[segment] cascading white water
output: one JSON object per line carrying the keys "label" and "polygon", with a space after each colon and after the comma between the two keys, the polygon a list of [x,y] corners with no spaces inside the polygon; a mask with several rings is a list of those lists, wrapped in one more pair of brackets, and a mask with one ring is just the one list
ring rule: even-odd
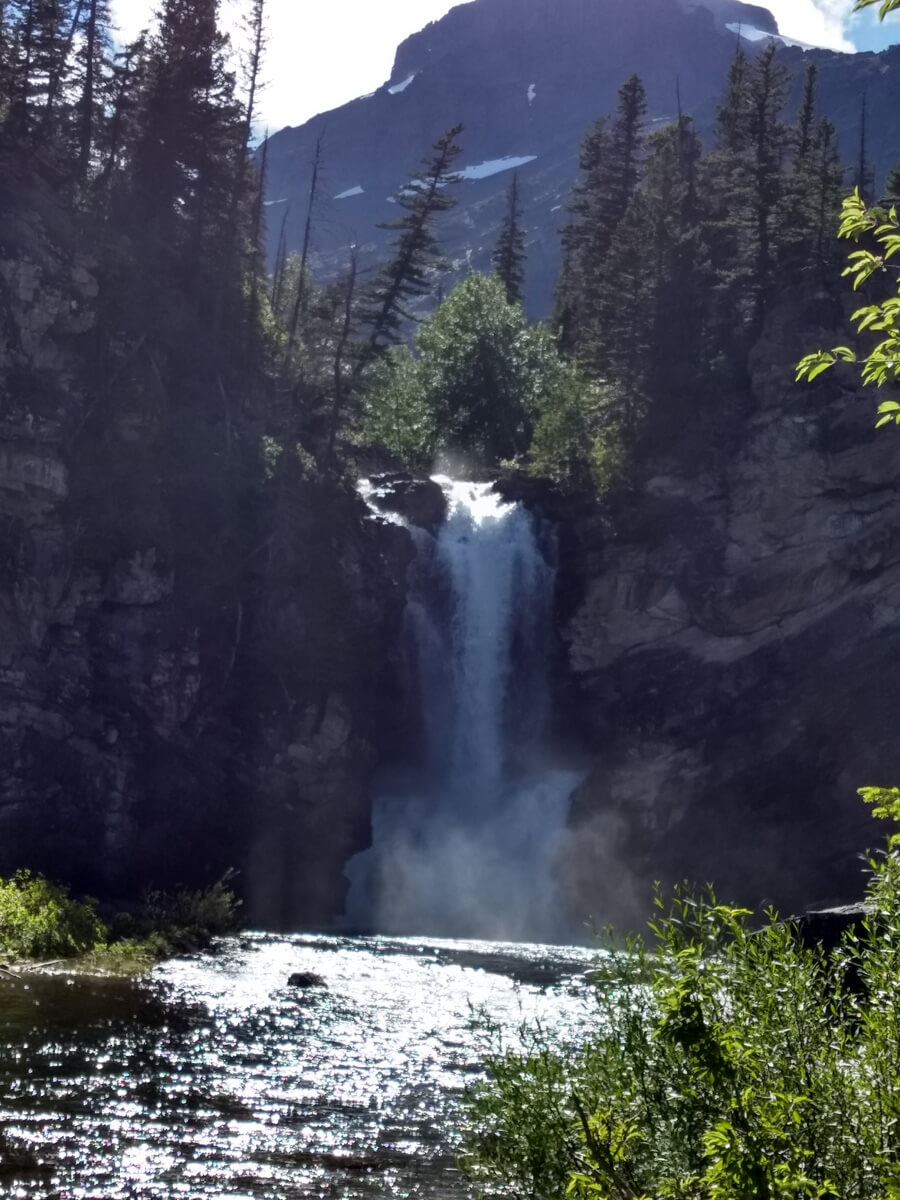
{"label": "cascading white water", "polygon": [[554,576],[530,514],[519,505],[504,503],[489,484],[462,482],[436,476],[448,501],[447,517],[436,538],[414,529],[417,549],[405,619],[404,648],[420,731],[409,748],[408,761],[384,774],[373,803],[373,847],[349,863],[348,923],[385,932],[546,940],[562,937],[568,930],[554,878],[554,864],[578,772],[552,761],[546,742],[548,647]]}

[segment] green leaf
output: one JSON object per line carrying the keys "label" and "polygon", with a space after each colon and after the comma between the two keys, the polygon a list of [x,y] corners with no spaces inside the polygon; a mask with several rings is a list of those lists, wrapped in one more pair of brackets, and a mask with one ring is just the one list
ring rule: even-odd
{"label": "green leaf", "polygon": [[820,362],[809,370],[808,375],[809,382],[813,381],[834,365],[834,359],[829,357],[827,360]]}

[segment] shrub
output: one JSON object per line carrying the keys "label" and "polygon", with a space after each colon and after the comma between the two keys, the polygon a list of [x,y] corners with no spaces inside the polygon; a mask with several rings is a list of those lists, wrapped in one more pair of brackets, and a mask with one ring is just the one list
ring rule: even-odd
{"label": "shrub", "polygon": [[94,901],[78,901],[72,898],[65,887],[26,871],[19,871],[10,880],[0,880],[0,952],[15,958],[44,958],[67,957],[87,951],[106,939],[106,930],[99,918]]}
{"label": "shrub", "polygon": [[556,386],[541,397],[528,457],[530,473],[567,486],[607,493],[626,478],[628,457],[617,413],[618,394],[608,385],[589,381],[576,363],[570,363],[559,375]]}
{"label": "shrub", "polygon": [[229,872],[221,879],[206,889],[195,890],[180,888],[170,892],[155,891],[147,895],[134,923],[134,932],[145,940],[150,939],[160,950],[156,957],[164,957],[165,952],[189,951],[205,947],[213,937],[233,931],[237,927],[240,904],[230,886],[233,874]]}
{"label": "shrub", "polygon": [[231,872],[209,888],[196,890],[181,888],[169,893],[150,892],[137,913],[120,913],[113,918],[110,929],[98,918],[96,901],[72,899],[67,888],[27,871],[20,871],[7,881],[0,879],[0,955],[13,959],[32,960],[82,956],[85,967],[127,973],[139,971],[172,954],[207,947],[213,937],[236,929],[239,903],[230,887]]}
{"label": "shrub", "polygon": [[[567,1049],[552,1045],[540,1029],[526,1030],[524,1045],[510,1052],[493,1043],[487,1059],[491,1079],[470,1096],[469,1168],[475,1177],[508,1195],[532,1199],[570,1195],[587,1200],[797,1200],[801,1198],[872,1200],[900,1197],[897,1129],[900,1123],[900,862],[896,839],[884,855],[870,860],[869,916],[860,934],[848,934],[835,952],[803,946],[796,928],[770,912],[761,928],[753,929],[749,913],[682,890],[659,908],[649,939],[632,938],[601,956],[594,981],[597,1006],[596,1030],[585,1044]],[[894,817],[900,810],[900,794],[870,790],[869,797]]]}

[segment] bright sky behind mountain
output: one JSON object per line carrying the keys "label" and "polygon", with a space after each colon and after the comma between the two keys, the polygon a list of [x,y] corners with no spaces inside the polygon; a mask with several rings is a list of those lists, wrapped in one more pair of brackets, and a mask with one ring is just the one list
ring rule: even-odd
{"label": "bright sky behind mountain", "polygon": [[[265,73],[267,84],[261,100],[260,128],[275,130],[286,125],[299,125],[317,113],[327,111],[380,86],[390,75],[395,48],[405,37],[454,8],[455,0],[315,0],[310,4],[297,0],[268,0],[269,43]],[[900,16],[879,26],[874,10],[852,17],[852,0],[772,0],[768,5],[786,36],[815,45],[844,50],[875,49],[900,40]],[[153,0],[113,0],[112,6],[124,40],[130,39],[146,26],[156,5]],[[248,8],[245,0],[223,0],[223,14],[227,24],[238,27],[241,13]]]}

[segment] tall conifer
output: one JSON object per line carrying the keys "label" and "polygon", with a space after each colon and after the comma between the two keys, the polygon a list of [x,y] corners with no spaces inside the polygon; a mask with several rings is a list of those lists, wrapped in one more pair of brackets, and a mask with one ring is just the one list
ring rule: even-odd
{"label": "tall conifer", "polygon": [[561,348],[591,361],[598,370],[603,369],[609,323],[614,302],[607,269],[607,254],[638,184],[643,149],[646,96],[642,81],[634,74],[619,90],[616,118],[611,124],[601,120],[590,130],[583,143],[580,161],[582,176],[575,188],[570,209],[572,216],[563,233],[563,268],[555,304],[555,319]]}
{"label": "tall conifer", "polygon": [[525,272],[525,235],[522,227],[519,196],[518,173],[514,172],[508,191],[507,209],[492,259],[494,270],[505,286],[508,303],[522,303]]}
{"label": "tall conifer", "polygon": [[444,190],[460,179],[452,168],[461,150],[456,141],[463,129],[460,124],[445,132],[434,145],[432,153],[410,180],[393,198],[406,213],[397,221],[381,224],[381,228],[396,231],[393,256],[380,270],[364,301],[362,319],[369,327],[369,337],[359,363],[359,369],[388,346],[401,340],[403,322],[415,319],[409,310],[410,301],[427,293],[431,285],[431,272],[443,262],[434,227],[436,216],[455,205],[456,201]]}
{"label": "tall conifer", "polygon": [[111,19],[108,0],[86,0],[82,10],[79,34],[81,43],[78,54],[78,68],[80,76],[80,94],[78,100],[78,151],[77,176],[83,182],[87,178],[100,127],[104,122],[112,98],[111,37],[110,33]]}

